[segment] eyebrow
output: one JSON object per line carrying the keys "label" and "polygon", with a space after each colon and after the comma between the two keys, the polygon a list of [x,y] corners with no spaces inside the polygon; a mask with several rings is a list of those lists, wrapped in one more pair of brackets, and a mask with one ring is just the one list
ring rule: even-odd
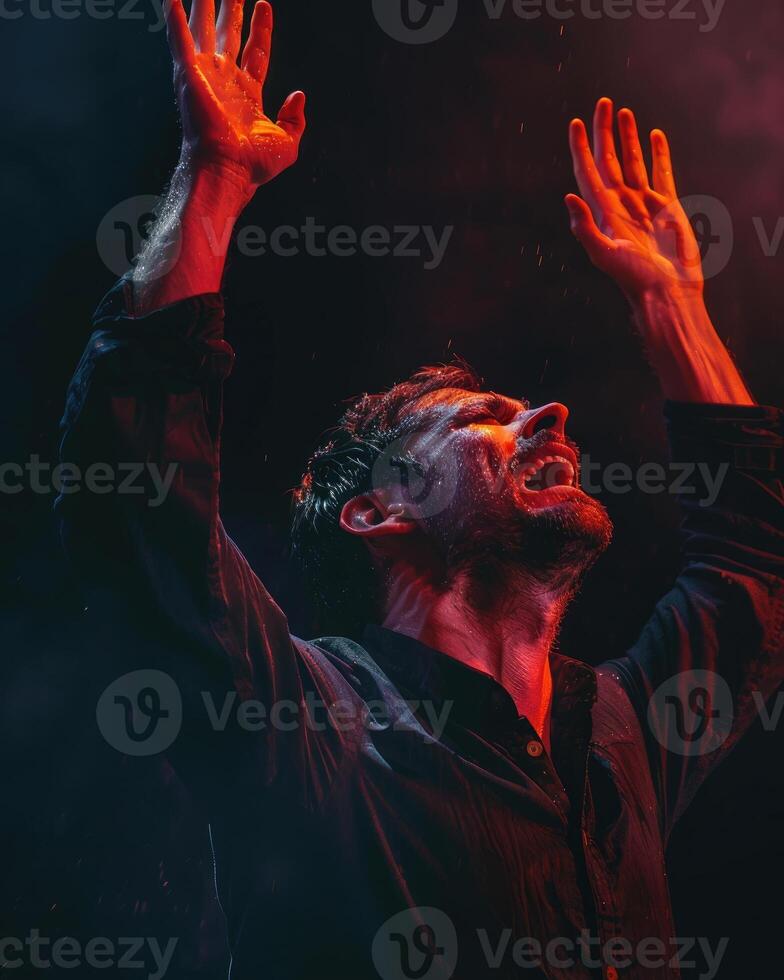
{"label": "eyebrow", "polygon": [[471,411],[478,409],[486,410],[490,414],[503,417],[509,416],[514,417],[522,411],[527,410],[529,404],[525,399],[517,400],[495,392],[489,391],[485,392],[470,393],[463,401],[457,413],[459,418],[462,410]]}
{"label": "eyebrow", "polygon": [[[464,389],[440,389],[421,396],[416,400],[414,409],[409,419],[425,417],[450,403],[452,409],[448,417],[461,424],[469,421],[480,410],[492,415],[513,417],[530,407],[529,401],[523,398],[518,400],[493,391],[472,392]],[[455,407],[454,402],[456,392],[460,395],[459,404]]]}

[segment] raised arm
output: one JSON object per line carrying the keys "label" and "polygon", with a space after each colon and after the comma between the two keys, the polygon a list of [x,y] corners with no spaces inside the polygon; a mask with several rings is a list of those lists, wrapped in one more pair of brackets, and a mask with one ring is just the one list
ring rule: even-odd
{"label": "raised arm", "polygon": [[167,0],[167,32],[174,65],[174,81],[183,134],[180,158],[161,212],[136,263],[132,278],[136,313],[145,313],[191,296],[219,292],[227,251],[235,221],[258,187],[294,163],[305,126],[303,92],[295,91],[286,99],[275,123],[264,114],[262,93],[270,58],[272,8],[263,0],[255,5],[248,38],[238,65],[243,19],[243,0],[224,0],[216,26],[214,0],[193,0],[189,23],[180,0]]}
{"label": "raised arm", "polygon": [[660,380],[665,396],[673,400],[746,405],[755,403],[713,326],[704,303],[704,287],[699,247],[689,221],[678,200],[667,138],[661,130],[653,130],[650,138],[653,167],[650,181],[633,112],[624,108],[618,114],[622,158],[617,157],[612,102],[605,98],[598,101],[593,119],[593,153],[583,120],[572,120],[569,136],[575,175],[582,197],[570,193],[566,198],[573,231],[595,265],[618,283],[630,302],[650,360]]}
{"label": "raised arm", "polygon": [[[63,541],[85,585],[87,603],[99,621],[111,623],[112,643],[106,658],[122,674],[130,657],[133,668],[162,668],[174,678],[196,724],[218,738],[208,721],[199,691],[211,690],[218,705],[227,693],[256,698],[268,705],[283,700],[300,704],[303,683],[316,690],[320,683],[306,666],[284,616],[225,531],[219,509],[223,385],[232,368],[235,353],[223,337],[223,303],[218,291],[232,223],[255,189],[294,161],[304,124],[302,94],[289,97],[276,124],[261,112],[260,93],[269,57],[271,13],[268,3],[257,3],[241,69],[234,63],[240,44],[242,3],[226,0],[214,31],[212,0],[195,0],[189,30],[180,0],[173,1],[168,16],[184,135],[181,159],[164,208],[134,273],[120,281],[99,306],[92,335],[69,388],[62,426],[61,461],[86,473],[98,467],[134,477],[111,492],[64,494],[56,502]],[[184,751],[199,752],[205,741],[192,737],[179,742]],[[132,648],[120,655],[120,640]],[[197,772],[204,774],[203,751]]]}
{"label": "raised arm", "polygon": [[622,683],[636,711],[649,748],[652,772],[661,803],[662,829],[666,835],[701,783],[755,719],[784,678],[784,423],[780,409],[756,406],[732,360],[714,330],[705,307],[699,249],[688,220],[678,202],[666,136],[657,129],[651,135],[653,187],[648,176],[633,114],[625,108],[618,115],[623,160],[616,155],[611,102],[603,98],[596,107],[592,152],[583,122],[572,121],[570,139],[575,173],[582,196],[566,196],[574,232],[596,266],[613,277],[629,299],[651,363],[668,399],[666,412],[673,459],[685,476],[680,497],[685,545],[683,564],[674,587],[661,601],[629,654],[608,664],[603,672],[608,683]]}

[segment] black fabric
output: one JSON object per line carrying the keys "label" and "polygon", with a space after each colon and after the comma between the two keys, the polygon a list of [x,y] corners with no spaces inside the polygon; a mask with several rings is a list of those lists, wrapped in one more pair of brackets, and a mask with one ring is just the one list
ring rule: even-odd
{"label": "black fabric", "polygon": [[[676,459],[725,461],[727,475],[711,507],[684,490],[684,562],[677,579],[630,651],[606,650],[608,661],[597,669],[553,653],[552,758],[498,683],[407,637],[374,626],[360,640],[328,636],[307,642],[291,636],[285,617],[227,535],[219,518],[221,387],[232,354],[222,337],[220,299],[206,296],[136,320],[119,305],[103,305],[99,325],[69,392],[62,443],[63,460],[80,464],[129,460],[178,465],[166,502],[153,509],[140,496],[64,497],[57,503],[67,549],[82,572],[95,618],[110,617],[136,667],[165,669],[181,692],[183,721],[168,755],[210,811],[218,891],[227,921],[234,980],[399,977],[545,977],[575,980],[596,975],[616,957],[622,976],[655,980],[678,975],[664,854],[670,829],[705,778],[726,755],[782,680],[784,529],[781,486],[782,414],[778,409],[669,404],[666,412]],[[680,708],[717,712],[703,741],[694,718],[676,716]]]}

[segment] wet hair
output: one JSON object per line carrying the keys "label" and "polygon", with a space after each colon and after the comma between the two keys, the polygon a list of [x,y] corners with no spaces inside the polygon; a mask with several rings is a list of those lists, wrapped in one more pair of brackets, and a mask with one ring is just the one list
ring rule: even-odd
{"label": "wet hair", "polygon": [[[363,395],[352,403],[328,438],[311,456],[294,499],[291,539],[293,556],[301,570],[312,602],[318,631],[356,636],[366,623],[374,621],[380,610],[381,585],[364,540],[341,529],[339,522],[341,512],[347,500],[371,490],[374,464],[389,446],[415,427],[416,418],[415,405],[422,397],[443,389],[459,389],[475,392],[482,390],[482,381],[470,366],[460,359],[450,364],[424,367],[383,393]],[[406,458],[405,463],[416,466],[415,461]]]}

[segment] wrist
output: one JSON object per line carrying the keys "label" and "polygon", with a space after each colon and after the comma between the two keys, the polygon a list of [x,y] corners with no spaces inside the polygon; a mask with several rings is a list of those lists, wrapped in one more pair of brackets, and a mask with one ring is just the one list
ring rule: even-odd
{"label": "wrist", "polygon": [[632,311],[649,359],[661,376],[662,372],[661,365],[682,359],[687,351],[706,347],[710,349],[718,345],[723,347],[716,334],[706,306],[702,289],[683,288],[680,284],[659,283],[641,290],[631,302]]}
{"label": "wrist", "polygon": [[636,320],[651,364],[659,377],[665,396],[673,400],[712,403],[755,404],[729,354],[716,332],[704,302],[701,288],[685,288],[669,284],[644,291],[633,305]]}
{"label": "wrist", "polygon": [[196,294],[220,292],[225,263],[235,223],[256,190],[239,168],[202,160],[183,154],[173,174],[166,200],[150,236],[139,257],[132,277],[137,307],[142,313]]}
{"label": "wrist", "polygon": [[710,318],[705,304],[703,283],[683,283],[675,281],[671,282],[658,282],[648,285],[633,293],[626,294],[637,320],[644,322],[658,319],[654,314],[664,309],[676,312],[698,323],[703,322],[710,326]]}
{"label": "wrist", "polygon": [[182,157],[172,180],[172,189],[177,188],[177,196],[181,202],[179,213],[182,253],[180,262],[190,275],[198,274],[201,291],[216,292],[220,290],[225,263],[235,225],[240,215],[251,199],[256,189],[247,179],[239,167]]}
{"label": "wrist", "polygon": [[204,217],[230,219],[235,221],[253,197],[258,186],[251,182],[244,168],[228,161],[205,160],[201,156],[182,153],[172,180],[172,189],[178,184],[191,210],[195,212],[201,208]]}

